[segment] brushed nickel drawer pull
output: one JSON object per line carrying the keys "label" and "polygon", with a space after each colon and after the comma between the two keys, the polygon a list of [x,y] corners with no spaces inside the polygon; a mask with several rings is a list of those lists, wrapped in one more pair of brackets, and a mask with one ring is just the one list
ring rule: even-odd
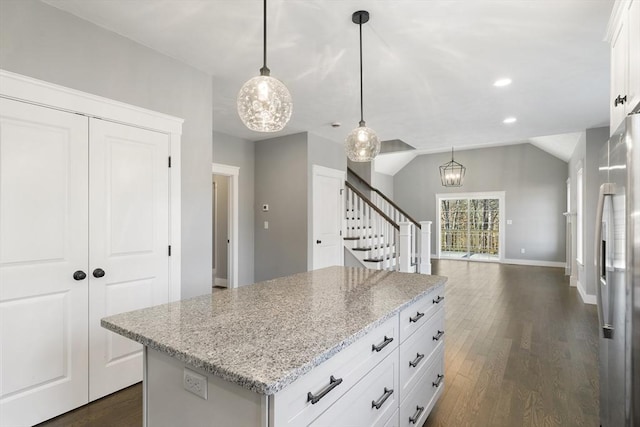
{"label": "brushed nickel drawer pull", "polygon": [[432,386],[437,388],[438,387],[440,386],[443,380],[444,376],[445,375],[438,374],[437,376],[437,380],[434,382],[432,382]]}
{"label": "brushed nickel drawer pull", "polygon": [[417,313],[414,317],[410,317],[409,319],[410,323],[415,322],[416,322],[425,315],[425,313],[417,312]]}
{"label": "brushed nickel drawer pull", "polygon": [[409,365],[412,367],[416,367],[425,356],[424,354],[417,353],[417,356],[415,360],[409,362]]}
{"label": "brushed nickel drawer pull", "polygon": [[378,345],[372,344],[372,351],[380,352],[383,349],[389,344],[393,341],[393,337],[387,337],[385,334],[384,339],[384,341]]}
{"label": "brushed nickel drawer pull", "polygon": [[310,392],[308,392],[307,401],[315,405],[319,401],[331,391],[343,382],[342,378],[336,379],[332,374],[330,377],[330,382],[318,395],[314,395]]}
{"label": "brushed nickel drawer pull", "polygon": [[394,389],[387,389],[385,386],[384,391],[384,393],[376,403],[376,401],[372,401],[372,408],[378,409],[379,410],[388,398],[394,393]]}
{"label": "brushed nickel drawer pull", "polygon": [[443,299],[444,301],[444,297],[440,296],[436,297],[438,298],[432,300],[433,304],[439,304]]}
{"label": "brushed nickel drawer pull", "polygon": [[433,340],[435,341],[439,341],[442,336],[444,335],[444,331],[438,330],[437,334],[434,337],[433,335]]}
{"label": "brushed nickel drawer pull", "polygon": [[421,415],[424,410],[424,407],[416,406],[416,412],[413,416],[409,418],[410,423],[415,424],[416,424]]}

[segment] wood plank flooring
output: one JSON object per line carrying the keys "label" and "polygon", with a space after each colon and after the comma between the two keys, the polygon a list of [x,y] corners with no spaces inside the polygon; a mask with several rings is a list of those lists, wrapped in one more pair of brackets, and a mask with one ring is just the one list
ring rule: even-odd
{"label": "wood plank flooring", "polygon": [[434,261],[433,273],[450,277],[446,289],[445,391],[423,427],[448,426],[599,426],[598,410],[599,406],[597,313],[595,306],[583,304],[575,288],[570,287],[562,269],[460,261]]}
{"label": "wood plank flooring", "polygon": [[[575,288],[570,288],[562,269],[463,261],[433,260],[433,273],[449,276],[446,292],[445,391],[423,427],[448,426],[503,426],[508,427],[531,426],[598,426],[598,403],[597,316],[595,306],[584,305]],[[142,421],[141,385],[136,385],[42,424],[47,427],[139,427]]]}

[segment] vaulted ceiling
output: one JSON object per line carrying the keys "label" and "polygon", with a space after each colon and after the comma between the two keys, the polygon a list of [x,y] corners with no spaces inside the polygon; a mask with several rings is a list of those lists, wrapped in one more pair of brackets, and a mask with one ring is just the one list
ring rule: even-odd
{"label": "vaulted ceiling", "polygon": [[[214,130],[254,141],[308,130],[340,143],[359,122],[358,27],[350,21],[353,11],[367,9],[372,19],[363,26],[364,71],[364,114],[367,125],[376,130],[382,140],[399,139],[425,153],[529,141],[556,149],[576,142],[575,132],[608,124],[609,50],[604,37],[613,0],[303,0],[268,0],[268,62],[272,75],[288,85],[294,101],[294,112],[288,127],[275,134],[259,134],[246,129],[236,114],[236,94],[244,82],[259,73],[262,62],[262,0],[44,0],[48,3],[209,73],[214,79]],[[513,83],[505,87],[494,87],[494,81],[507,76]],[[518,118],[514,124],[502,123],[509,115]],[[331,122],[340,122],[342,127],[331,127]],[[561,137],[542,137],[570,133]]]}

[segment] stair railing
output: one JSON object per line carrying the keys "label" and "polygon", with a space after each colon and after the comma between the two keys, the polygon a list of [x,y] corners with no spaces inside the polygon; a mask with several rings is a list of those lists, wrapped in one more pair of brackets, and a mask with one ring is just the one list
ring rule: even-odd
{"label": "stair railing", "polygon": [[[422,230],[422,225],[425,221],[419,223],[383,193],[372,186],[352,169],[347,167],[348,173],[357,179],[359,183],[369,190],[371,195],[370,201],[374,205],[392,221],[396,224],[406,223],[410,223],[408,232],[410,237],[409,239],[410,247],[410,265],[417,265],[417,270],[424,274],[430,274],[431,270],[430,263],[430,241],[423,243],[426,236],[430,239],[430,228],[431,222],[428,222],[429,226],[429,230]],[[422,249],[429,249],[428,254]],[[422,248],[428,245],[428,248]]]}
{"label": "stair railing", "polygon": [[400,254],[398,250],[400,226],[350,183],[346,182],[345,204],[347,209],[346,234],[346,239],[358,239],[360,247],[369,248],[369,256],[365,261],[378,262],[381,269],[400,271]]}

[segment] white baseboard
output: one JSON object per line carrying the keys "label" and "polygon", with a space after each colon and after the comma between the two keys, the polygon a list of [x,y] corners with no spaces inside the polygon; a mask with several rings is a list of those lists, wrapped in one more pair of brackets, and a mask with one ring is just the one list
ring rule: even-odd
{"label": "white baseboard", "polygon": [[228,287],[228,280],[226,279],[219,278],[215,278],[214,282],[214,286],[227,287]]}
{"label": "white baseboard", "polygon": [[565,268],[566,263],[562,262],[544,261],[537,260],[515,259],[505,259],[501,262],[504,264],[511,264],[532,266],[551,267],[556,267]]}
{"label": "white baseboard", "polygon": [[577,287],[577,282],[578,284],[577,277],[575,275],[571,275],[570,278],[570,286],[573,287]]}
{"label": "white baseboard", "polygon": [[577,282],[577,289],[580,296],[582,300],[585,304],[589,304],[596,305],[597,303],[597,299],[595,295],[591,295],[587,294],[585,290],[583,288],[580,282]]}

